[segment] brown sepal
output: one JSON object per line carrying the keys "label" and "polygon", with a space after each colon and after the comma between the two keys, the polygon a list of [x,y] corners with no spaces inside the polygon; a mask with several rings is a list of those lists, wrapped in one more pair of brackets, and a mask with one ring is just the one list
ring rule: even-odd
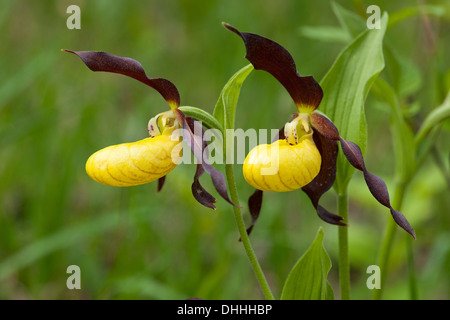
{"label": "brown sepal", "polygon": [[[216,199],[203,188],[200,183],[199,179],[202,175],[205,172],[201,163],[197,164],[196,172],[194,178],[193,184],[191,186],[191,190],[194,197],[199,203],[205,206],[214,210],[216,209],[215,203]],[[196,133],[196,129],[201,128],[197,134],[201,134],[203,137],[203,129],[196,124],[194,119],[190,117],[186,117],[185,120],[189,127],[192,132]],[[202,153],[204,153],[207,148],[207,144],[203,139],[202,144]]]}
{"label": "brown sepal", "polygon": [[216,209],[215,203],[216,199],[204,189],[201,185],[199,181],[200,176],[204,173],[204,170],[201,164],[197,164],[197,167],[196,172],[194,177],[194,181],[191,187],[192,192],[195,199],[201,204],[205,206],[214,210]]}
{"label": "brown sepal", "polygon": [[323,97],[323,92],[320,86],[312,76],[303,77],[297,72],[295,63],[289,52],[279,44],[271,40],[253,33],[240,32],[229,24],[223,23],[226,28],[240,36],[245,44],[246,50],[246,58],[251,62],[255,69],[263,70],[268,72],[273,76],[285,87],[297,106],[309,109],[309,113],[318,107]]}
{"label": "brown sepal", "polygon": [[180,98],[179,93],[175,85],[168,80],[160,78],[151,78],[147,76],[141,64],[136,60],[129,58],[116,56],[105,52],[87,51],[78,51],[66,50],[64,49],[63,51],[75,54],[83,61],[90,70],[116,73],[125,75],[135,79],[153,88],[158,91],[172,108],[177,108],[180,104]]}
{"label": "brown sepal", "polygon": [[247,233],[249,236],[256,222],[259,217],[262,205],[263,197],[263,191],[258,189],[256,189],[253,194],[249,197],[248,203],[249,209],[252,219],[251,225],[247,229]]}
{"label": "brown sepal", "polygon": [[336,162],[338,151],[338,146],[336,141],[327,138],[317,131],[314,131],[313,136],[314,141],[322,157],[321,167],[318,175],[307,185],[301,189],[307,194],[321,219],[331,224],[345,226],[346,224],[342,222],[343,218],[330,212],[318,204],[322,195],[331,188],[335,180],[336,174]]}

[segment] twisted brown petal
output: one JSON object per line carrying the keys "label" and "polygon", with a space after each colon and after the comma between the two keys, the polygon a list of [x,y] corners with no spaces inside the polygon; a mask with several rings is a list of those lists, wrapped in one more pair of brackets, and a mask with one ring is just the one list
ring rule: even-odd
{"label": "twisted brown petal", "polygon": [[135,79],[153,88],[158,91],[172,108],[177,108],[180,104],[180,98],[178,90],[173,83],[168,80],[160,78],[151,78],[147,76],[141,64],[136,60],[129,58],[116,56],[105,52],[85,51],[80,51],[62,50],[77,55],[86,65],[91,71],[101,71],[122,74]]}
{"label": "twisted brown petal", "polygon": [[384,181],[379,177],[367,171],[361,151],[358,145],[350,141],[340,138],[341,146],[344,154],[352,166],[363,172],[366,183],[370,191],[377,201],[389,209],[393,218],[398,225],[406,231],[411,234],[414,239],[416,238],[415,233],[413,229],[405,217],[399,212],[392,208],[387,187]]}
{"label": "twisted brown petal", "polygon": [[377,201],[389,209],[394,220],[399,226],[409,233],[415,238],[415,232],[405,217],[399,212],[393,209],[390,203],[389,193],[385,182],[379,177],[371,173],[366,169],[363,156],[361,150],[358,145],[350,141],[348,141],[339,136],[339,132],[333,123],[326,117],[317,113],[311,113],[311,122],[315,130],[328,139],[333,140],[339,140],[343,151],[343,153],[351,165],[357,169],[363,172],[366,183],[371,193]]}
{"label": "twisted brown petal", "polygon": [[279,44],[269,39],[252,33],[241,32],[227,23],[223,23],[226,28],[240,36],[244,42],[246,49],[246,58],[251,62],[255,69],[264,70],[268,72],[278,80],[283,85],[290,95],[301,112],[309,113],[316,109],[322,100],[323,94],[322,89],[312,76],[303,77],[297,72],[295,63],[289,52]]}
{"label": "twisted brown petal", "polygon": [[[226,181],[224,175],[210,164],[208,159],[204,157],[204,146],[205,146],[203,137],[204,133],[200,124],[199,127],[200,130],[191,129],[189,125],[186,117],[181,110],[177,109],[175,111],[179,122],[183,124],[183,139],[190,147],[192,152],[202,166],[203,170],[209,175],[210,175],[214,186],[217,191],[221,197],[232,205],[237,206],[228,197]],[[198,126],[196,121],[194,126]],[[198,133],[195,131],[200,131]]]}

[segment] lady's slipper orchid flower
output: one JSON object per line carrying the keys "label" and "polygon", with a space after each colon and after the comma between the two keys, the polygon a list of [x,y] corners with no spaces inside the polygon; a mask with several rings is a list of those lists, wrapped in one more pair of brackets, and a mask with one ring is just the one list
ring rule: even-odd
{"label": "lady's slipper orchid flower", "polygon": [[[148,77],[139,62],[134,59],[116,56],[105,52],[62,50],[75,54],[93,71],[101,71],[121,74],[135,79],[157,90],[170,106],[170,110],[159,114],[150,120],[148,124],[149,137],[139,141],[110,146],[96,152],[89,158],[86,164],[86,170],[89,176],[94,180],[105,185],[121,187],[126,186],[134,186],[158,180],[158,192],[162,188],[166,175],[176,167],[182,155],[181,138],[188,144],[198,161],[197,168],[191,188],[195,199],[204,206],[215,209],[216,199],[200,185],[199,178],[205,171],[211,176],[214,186],[220,195],[227,201],[232,204],[228,197],[226,183],[223,174],[212,166],[204,156],[205,145],[202,139],[203,131],[200,125],[200,134],[196,134],[198,130],[194,130],[199,123],[188,117],[179,109],[180,103],[179,92],[173,83],[165,79]],[[176,129],[182,129],[182,137]]]}
{"label": "lady's slipper orchid flower", "polygon": [[149,131],[150,137],[134,142],[110,146],[100,150],[91,155],[86,164],[86,170],[89,176],[94,180],[100,183],[111,186],[133,186],[148,183],[161,178],[165,176],[175,168],[179,162],[182,151],[180,137],[174,136],[174,130],[180,127],[180,126],[173,111],[169,111],[160,114],[150,120],[149,127]]}
{"label": "lady's slipper orchid flower", "polygon": [[[226,28],[240,36],[246,46],[246,57],[256,69],[267,71],[283,85],[294,101],[299,112],[295,114],[293,118],[280,132],[278,139],[269,145],[260,145],[251,150],[247,157],[243,167],[243,174],[248,183],[257,189],[248,201],[253,220],[250,231],[259,214],[262,202],[262,192],[267,190],[279,192],[295,190],[301,188],[310,198],[320,218],[329,223],[339,225],[344,225],[342,217],[331,213],[318,204],[322,195],[333,186],[336,174],[336,161],[339,141],[344,154],[352,166],[363,172],[366,183],[373,196],[383,205],[390,209],[391,214],[396,223],[415,238],[415,232],[405,217],[391,207],[387,186],[382,179],[367,171],[361,150],[356,144],[342,138],[334,124],[325,116],[315,111],[321,102],[323,95],[322,89],[312,76],[303,77],[297,72],[295,62],[287,50],[277,43],[264,37],[251,33],[241,32],[229,25],[224,23]],[[278,161],[278,170],[271,174],[266,171],[273,165],[273,161]]]}

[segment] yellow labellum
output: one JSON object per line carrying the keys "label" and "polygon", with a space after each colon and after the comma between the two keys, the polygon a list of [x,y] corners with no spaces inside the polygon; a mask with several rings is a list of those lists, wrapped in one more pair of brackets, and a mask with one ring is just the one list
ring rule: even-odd
{"label": "yellow labellum", "polygon": [[166,175],[174,169],[180,160],[182,150],[180,140],[172,140],[171,135],[165,134],[156,136],[130,143],[126,143],[110,146],[100,150],[91,155],[86,164],[86,171],[93,180],[106,185],[119,187],[132,186],[143,184],[156,180]]}
{"label": "yellow labellum", "polygon": [[243,170],[244,177],[249,184],[258,189],[264,191],[271,191],[282,192],[296,190],[308,184],[316,177],[320,170],[321,162],[321,156],[312,138],[312,135],[306,135],[300,140],[298,144],[291,145],[284,140],[279,140],[271,144],[263,144],[256,147],[249,152],[244,163]]}

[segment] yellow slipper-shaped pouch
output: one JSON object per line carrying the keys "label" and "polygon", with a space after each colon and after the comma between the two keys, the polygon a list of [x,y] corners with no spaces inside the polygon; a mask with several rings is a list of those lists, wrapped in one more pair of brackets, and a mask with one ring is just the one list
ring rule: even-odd
{"label": "yellow slipper-shaped pouch", "polygon": [[257,189],[264,191],[269,191],[282,192],[296,190],[308,184],[316,177],[320,170],[321,162],[321,156],[312,138],[312,134],[303,137],[297,144],[291,145],[284,139],[276,141],[271,144],[263,144],[256,147],[250,151],[246,158],[243,168],[244,177],[248,183]]}
{"label": "yellow slipper-shaped pouch", "polygon": [[94,180],[105,185],[121,187],[133,186],[148,183],[163,177],[173,170],[180,161],[182,153],[181,137],[174,130],[180,127],[172,111],[167,111],[159,114],[149,121],[149,133],[151,137],[134,142],[115,145],[107,147],[96,152],[87,160],[86,166],[86,170],[89,176]]}
{"label": "yellow slipper-shaped pouch", "polygon": [[111,186],[133,186],[148,183],[158,179],[166,175],[176,167],[179,159],[179,155],[172,157],[173,149],[181,142],[177,140],[173,141],[171,135],[159,135],[159,136],[147,138],[139,141],[110,146],[100,150],[91,155],[86,164],[86,170],[89,176],[94,180],[100,183]]}

